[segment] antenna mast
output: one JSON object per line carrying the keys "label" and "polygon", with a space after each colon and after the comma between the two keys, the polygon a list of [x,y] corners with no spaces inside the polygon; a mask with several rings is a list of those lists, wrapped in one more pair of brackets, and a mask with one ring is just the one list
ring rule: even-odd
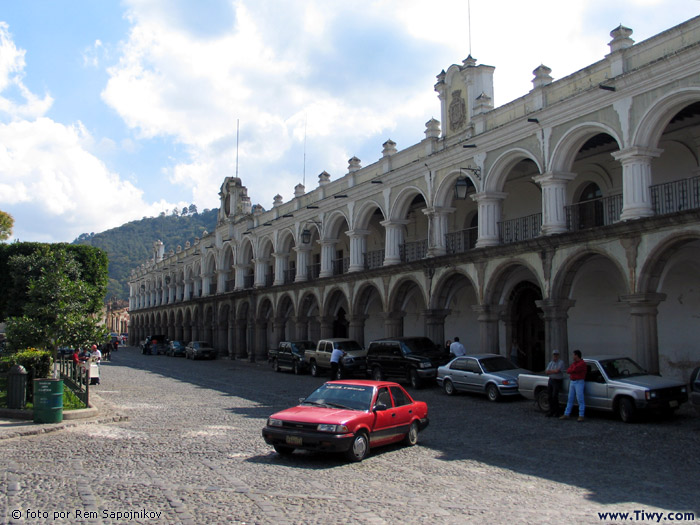
{"label": "antenna mast", "polygon": [[468,0],[468,34],[469,42],[468,40],[469,50],[469,55],[470,57],[472,52],[471,33],[471,26],[470,5],[470,0]]}
{"label": "antenna mast", "polygon": [[306,155],[306,151],[307,129],[307,116],[305,113],[305,119],[304,138],[303,159],[303,179],[302,183],[305,187],[305,171]]}
{"label": "antenna mast", "polygon": [[236,147],[236,164],[235,175],[237,179],[238,177],[238,171],[239,151],[238,153],[239,147],[239,119],[237,119],[237,126]]}

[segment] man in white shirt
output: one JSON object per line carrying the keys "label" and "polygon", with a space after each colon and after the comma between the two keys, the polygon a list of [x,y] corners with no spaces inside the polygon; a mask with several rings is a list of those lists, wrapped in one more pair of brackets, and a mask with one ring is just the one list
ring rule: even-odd
{"label": "man in white shirt", "polygon": [[450,353],[457,357],[466,355],[466,350],[464,346],[460,341],[459,337],[455,337],[453,342],[450,346]]}

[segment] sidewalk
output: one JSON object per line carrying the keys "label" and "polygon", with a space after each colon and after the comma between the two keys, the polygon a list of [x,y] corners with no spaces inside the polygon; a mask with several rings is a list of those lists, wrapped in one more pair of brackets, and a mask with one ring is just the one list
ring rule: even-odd
{"label": "sidewalk", "polygon": [[86,409],[63,411],[63,421],[59,423],[38,424],[33,422],[33,415],[31,411],[18,411],[6,409],[0,409],[0,440],[55,431],[78,425],[91,424],[102,424],[128,420],[127,416],[118,413],[116,409],[95,393],[90,393],[90,400],[91,407]]}

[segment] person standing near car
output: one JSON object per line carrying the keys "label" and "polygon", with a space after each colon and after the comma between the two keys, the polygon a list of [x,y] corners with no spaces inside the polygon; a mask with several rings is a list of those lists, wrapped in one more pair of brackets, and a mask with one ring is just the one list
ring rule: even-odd
{"label": "person standing near car", "polygon": [[91,348],[90,357],[93,360],[99,364],[102,358],[102,354],[100,350],[98,349],[97,345],[93,344]]}
{"label": "person standing near car", "polygon": [[545,416],[548,417],[558,417],[560,413],[559,410],[559,394],[563,385],[563,381],[564,377],[563,373],[564,369],[564,364],[560,357],[560,351],[555,349],[552,353],[552,359],[547,366],[545,373],[548,377],[548,387],[547,389],[549,405],[549,409]]}
{"label": "person standing near car", "polygon": [[331,379],[334,380],[339,378],[338,374],[340,363],[340,361],[345,354],[345,352],[334,345],[331,355],[330,359],[331,371]]}
{"label": "person standing near car", "polygon": [[466,355],[466,349],[460,341],[459,337],[455,337],[453,342],[450,346],[450,352],[453,356],[457,357]]}
{"label": "person standing near car", "polygon": [[580,350],[574,350],[573,355],[573,362],[566,370],[570,377],[570,381],[567,405],[564,414],[559,419],[569,419],[572,410],[574,401],[574,395],[578,402],[579,410],[578,422],[584,421],[585,403],[584,397],[585,385],[585,378],[587,370],[587,366],[585,362],[582,358],[582,354]]}

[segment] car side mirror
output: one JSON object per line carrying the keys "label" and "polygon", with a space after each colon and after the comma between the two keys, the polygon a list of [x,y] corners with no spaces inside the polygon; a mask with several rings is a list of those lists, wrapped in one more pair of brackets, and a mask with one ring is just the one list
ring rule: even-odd
{"label": "car side mirror", "polygon": [[380,411],[384,411],[388,409],[387,405],[384,403],[379,402],[377,403],[376,403],[373,409],[375,412]]}
{"label": "car side mirror", "polygon": [[307,398],[300,397],[299,400],[299,404],[302,404],[305,400]]}

